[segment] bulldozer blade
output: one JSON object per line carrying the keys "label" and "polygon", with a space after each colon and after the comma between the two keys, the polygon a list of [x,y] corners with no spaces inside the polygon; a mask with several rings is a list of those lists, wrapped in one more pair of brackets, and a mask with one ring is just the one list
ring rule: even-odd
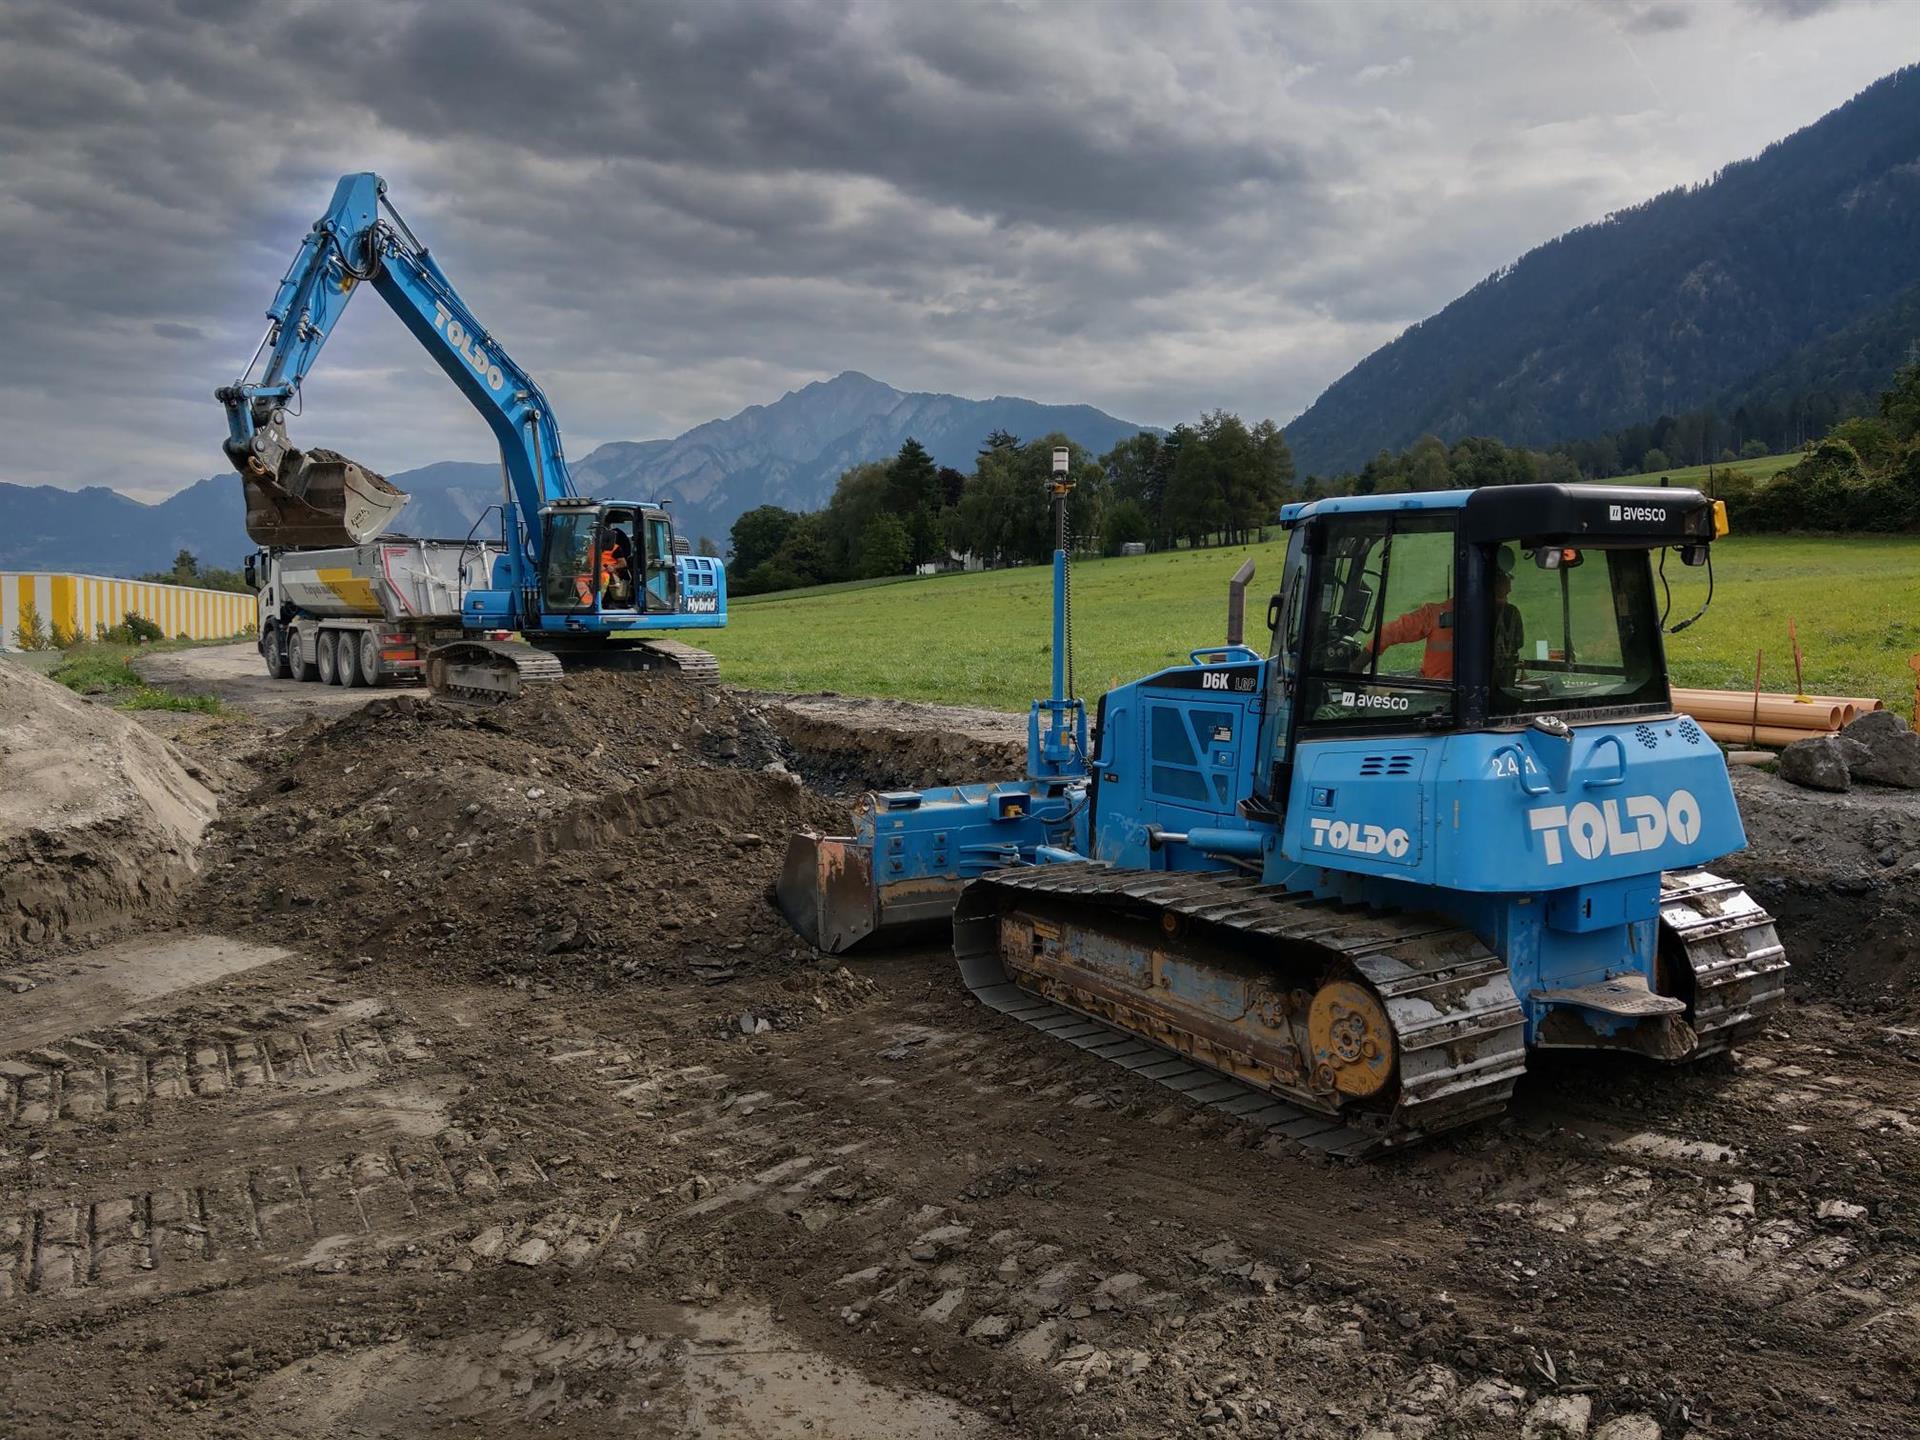
{"label": "bulldozer blade", "polygon": [[302,451],[289,449],[275,472],[251,460],[241,472],[246,503],[245,528],[255,543],[270,547],[333,547],[366,543],[389,529],[393,519],[405,505],[409,497],[378,474],[334,452],[324,450]]}
{"label": "bulldozer blade", "polygon": [[873,933],[879,924],[877,897],[873,885],[871,848],[851,837],[832,837],[805,830],[791,836],[776,890],[779,906],[793,928],[816,949],[839,954]]}
{"label": "bulldozer blade", "polygon": [[872,844],[854,837],[832,837],[806,830],[791,836],[775,895],[792,928],[819,949],[840,954],[870,939],[891,942],[947,931],[966,880],[950,875],[906,877],[882,884],[875,882]]}

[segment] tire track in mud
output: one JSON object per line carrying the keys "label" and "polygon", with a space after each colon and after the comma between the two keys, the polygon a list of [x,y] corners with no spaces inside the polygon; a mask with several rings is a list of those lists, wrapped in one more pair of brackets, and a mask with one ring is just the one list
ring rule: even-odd
{"label": "tire track in mud", "polygon": [[539,1166],[499,1144],[482,1144],[461,1130],[446,1130],[426,1142],[355,1151],[326,1163],[264,1165],[199,1173],[177,1184],[80,1201],[50,1200],[0,1216],[0,1299],[89,1298],[118,1284],[149,1278],[165,1289],[205,1282],[209,1266],[232,1268],[304,1256],[330,1256],[367,1238],[391,1234],[405,1240],[417,1228],[447,1223],[441,1213],[545,1184]]}
{"label": "tire track in mud", "polygon": [[[853,1349],[982,1355],[988,1374],[1027,1377],[1040,1403],[1093,1404],[1252,1430],[1283,1423],[1310,1433],[1354,1433],[1289,1399],[1289,1388],[1335,1385],[1344,1366],[1370,1420],[1512,1434],[1523,1407],[1561,1394],[1602,1396],[1602,1411],[1732,1391],[1735,1416],[1818,1415],[1851,1378],[1862,1420],[1823,1433],[1871,1433],[1887,1370],[1915,1357],[1919,1263],[1903,1238],[1874,1241],[1847,1210],[1822,1216],[1777,1182],[1774,1151],[1751,1142],[1783,1105],[1819,1131],[1838,1117],[1890,1167],[1911,1156],[1892,1084],[1863,1096],[1838,1061],[1816,1115],[1793,1093],[1795,1050],[1778,1046],[1713,1074],[1682,1073],[1665,1105],[1639,1105],[1628,1079],[1570,1111],[1537,1094],[1514,1120],[1384,1164],[1333,1167],[1262,1147],[1261,1136],[1073,1052],[940,1002],[824,1020],[796,1044],[693,1043],[662,1035],[549,1042],[559,1066],[660,1128],[662,1153],[685,1156],[681,1190],[646,1229],[652,1258],[700,1269],[698,1252],[776,1293],[784,1283],[824,1298]],[[1701,1344],[1694,1318],[1740,1339],[1752,1358],[1724,1363]],[[1265,1383],[1231,1360],[1253,1338]],[[1845,1195],[1847,1168],[1807,1179]],[[1581,1304],[1553,1301],[1570,1284]]]}
{"label": "tire track in mud", "polygon": [[178,1025],[154,1022],[126,1025],[109,1032],[68,1038],[0,1062],[0,1128],[34,1129],[58,1121],[83,1123],[126,1113],[157,1102],[190,1100],[341,1077],[363,1077],[431,1057],[431,1047],[408,1025],[376,1016],[322,1025],[339,1007],[318,1002],[297,1003],[251,1024],[199,1021]]}

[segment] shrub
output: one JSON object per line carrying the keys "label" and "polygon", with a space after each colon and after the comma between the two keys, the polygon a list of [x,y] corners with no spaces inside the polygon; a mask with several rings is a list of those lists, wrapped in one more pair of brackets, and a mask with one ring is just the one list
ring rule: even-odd
{"label": "shrub", "polygon": [[34,602],[28,600],[22,607],[14,635],[16,645],[22,650],[33,651],[43,651],[51,648],[51,638]]}

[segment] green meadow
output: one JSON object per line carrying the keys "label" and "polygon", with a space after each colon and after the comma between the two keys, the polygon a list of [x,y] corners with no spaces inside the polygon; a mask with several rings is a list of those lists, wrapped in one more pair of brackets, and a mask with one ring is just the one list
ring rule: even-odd
{"label": "green meadow", "polygon": [[[717,653],[729,683],[756,688],[909,698],[1020,711],[1049,684],[1050,569],[1038,566],[979,573],[866,582],[732,600],[728,628],[685,637]],[[1667,641],[1676,684],[1723,688],[1751,687],[1758,651],[1764,689],[1791,690],[1794,684],[1788,622],[1796,625],[1809,692],[1872,695],[1911,715],[1915,682],[1907,661],[1920,647],[1920,537],[1734,536],[1714,546],[1714,598],[1705,618]],[[1269,543],[1076,562],[1073,651],[1080,694],[1091,698],[1117,683],[1187,659],[1190,649],[1218,645],[1224,634],[1228,579],[1250,557],[1258,569],[1248,593],[1248,640],[1264,650],[1266,601],[1280,575],[1284,546],[1277,529]],[[1707,576],[1668,558],[1672,623],[1691,615],[1707,597]]]}

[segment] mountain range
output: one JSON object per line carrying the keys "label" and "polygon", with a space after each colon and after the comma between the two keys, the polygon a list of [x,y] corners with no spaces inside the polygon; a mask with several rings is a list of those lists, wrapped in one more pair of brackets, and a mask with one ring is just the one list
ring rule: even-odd
{"label": "mountain range", "polygon": [[[826,503],[841,472],[858,463],[890,457],[910,435],[930,452],[936,463],[970,471],[977,451],[995,429],[1032,439],[1058,430],[1097,454],[1145,428],[1084,405],[1049,405],[1014,397],[974,400],[947,394],[902,391],[850,370],[668,439],[609,443],[570,463],[578,491],[587,495],[671,502],[677,528],[691,541],[705,534],[722,547],[737,515],[765,503],[810,510]],[[244,531],[240,482],[228,473],[194,483],[159,504],[147,505],[100,486],[74,491],[0,483],[0,569],[56,569],[122,576],[167,569],[180,549],[192,550],[204,563],[233,567],[252,546]],[[396,526],[407,535],[464,538],[501,494],[498,463],[443,461],[387,477],[411,497]],[[484,533],[493,533],[498,521],[488,517]],[[354,457],[377,467],[377,456]]]}
{"label": "mountain range", "polygon": [[1853,395],[1872,395],[1913,349],[1920,306],[1920,65],[1887,76],[1814,123],[1695,187],[1677,189],[1537,247],[1354,366],[1284,431],[1301,473],[1334,474],[1432,433],[1449,442],[1474,434],[1530,446],[1583,438],[1709,405],[1729,414],[1742,403],[1779,403],[1816,386]]}

